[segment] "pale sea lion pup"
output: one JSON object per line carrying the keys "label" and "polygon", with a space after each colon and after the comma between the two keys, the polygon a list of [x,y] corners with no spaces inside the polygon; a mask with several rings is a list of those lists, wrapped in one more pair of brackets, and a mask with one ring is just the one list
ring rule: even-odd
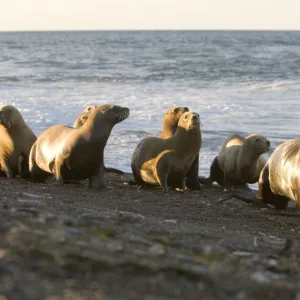
{"label": "pale sea lion pup", "polygon": [[221,186],[227,189],[229,189],[236,185],[244,185],[248,183],[254,183],[258,181],[260,173],[266,163],[266,159],[262,154],[266,153],[269,149],[270,143],[267,139],[260,135],[256,134],[252,134],[245,138],[241,137],[240,135],[234,134],[227,138],[223,144],[220,151],[211,164],[210,175],[208,178],[201,178],[200,181],[206,184],[211,184],[215,181]]}
{"label": "pale sea lion pup", "polygon": [[9,178],[12,178],[19,174],[21,166],[22,166],[23,173],[20,174],[22,177],[26,177],[28,174],[28,160],[31,147],[37,138],[31,129],[27,125],[24,120],[21,114],[17,108],[11,105],[5,105],[0,108],[0,153],[1,175],[4,175]]}
{"label": "pale sea lion pup", "polygon": [[170,137],[173,136],[177,128],[179,119],[183,113],[188,111],[190,110],[186,107],[173,107],[169,109],[164,113],[163,122],[163,126],[161,136],[159,137],[165,139]]}
{"label": "pale sea lion pup", "polygon": [[200,150],[202,141],[199,116],[197,113],[191,112],[185,112],[180,117],[177,129],[174,135],[167,139],[163,139],[155,137],[148,137],[142,140],[137,146],[133,154],[132,159],[131,166],[135,181],[139,185],[144,186],[145,184],[156,185],[161,185],[163,192],[168,192],[168,185],[179,191],[184,192],[185,186],[185,179]]}
{"label": "pale sea lion pup", "polygon": [[104,149],[112,129],[114,125],[128,118],[129,114],[129,108],[108,104],[97,107],[91,114],[88,119],[81,128],[77,129],[67,126],[59,125],[53,126],[46,130],[37,140],[32,147],[29,160],[29,169],[32,180],[44,181],[49,175],[54,174],[56,180],[61,184],[66,180],[78,180],[89,179],[89,186],[93,188],[98,188],[105,187],[103,179],[103,173],[104,165],[103,163]]}
{"label": "pale sea lion pup", "polygon": [[253,202],[257,204],[257,200],[264,204],[269,204],[274,206],[278,209],[284,209],[288,206],[288,201],[292,200],[296,202],[296,211],[300,213],[300,139],[295,139],[293,140],[289,140],[279,145],[273,152],[260,174],[258,185],[259,189],[256,198],[246,196],[242,194],[232,194],[222,200],[222,202],[231,198],[237,198],[249,203]]}
{"label": "pale sea lion pup", "polygon": [[[82,113],[78,116],[73,125],[73,127],[78,129],[79,128],[83,126],[83,125],[87,120],[89,116],[97,107],[98,106],[92,105],[88,106],[87,106]],[[104,171],[118,174],[124,174],[124,172],[118,169],[104,166]]]}

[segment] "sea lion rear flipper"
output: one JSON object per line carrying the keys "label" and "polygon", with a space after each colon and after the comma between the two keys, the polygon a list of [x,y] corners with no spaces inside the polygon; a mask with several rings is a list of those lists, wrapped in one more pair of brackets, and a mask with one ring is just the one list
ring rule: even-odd
{"label": "sea lion rear flipper", "polygon": [[105,167],[104,165],[104,171],[106,172],[120,174],[124,174],[124,172],[118,169],[113,168],[109,167]]}
{"label": "sea lion rear flipper", "polygon": [[244,191],[245,192],[239,193],[241,192],[228,192],[227,195],[221,197],[218,201],[218,203],[222,203],[226,201],[227,200],[233,199],[237,199],[252,205],[260,207],[264,207],[265,205],[262,201],[257,198],[256,194],[257,193],[252,190],[248,193]]}
{"label": "sea lion rear flipper", "polygon": [[190,169],[187,174],[186,186],[188,189],[195,190],[200,190],[201,188],[198,177],[199,167],[199,154],[198,154],[193,163]]}
{"label": "sea lion rear flipper", "polygon": [[210,185],[212,185],[213,182],[217,182],[220,186],[224,186],[224,173],[220,167],[220,165],[217,156],[216,156],[212,162],[210,168],[210,173],[209,177],[206,178],[202,176],[199,176],[199,182],[203,184]]}

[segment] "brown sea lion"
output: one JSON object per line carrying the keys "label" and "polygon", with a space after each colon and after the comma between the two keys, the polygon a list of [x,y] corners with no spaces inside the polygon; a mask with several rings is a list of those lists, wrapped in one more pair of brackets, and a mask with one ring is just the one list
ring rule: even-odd
{"label": "brown sea lion", "polygon": [[[156,185],[161,185],[163,192],[168,192],[168,185],[179,191],[184,192],[185,186],[186,185],[185,180],[193,163],[198,155],[201,147],[202,139],[201,135],[199,115],[193,112],[186,112],[181,115],[179,120],[177,129],[174,135],[167,139],[163,139],[156,137],[148,137],[142,140],[137,146],[133,154],[132,159],[131,166],[135,181],[139,185],[144,186],[145,184]],[[197,178],[198,174],[190,174],[189,175]],[[198,180],[198,190],[200,187]]]}
{"label": "brown sea lion", "polygon": [[[78,129],[79,128],[83,126],[83,125],[87,120],[89,116],[97,107],[98,106],[92,105],[88,106],[87,106],[82,113],[78,116],[73,125],[73,127]],[[107,172],[119,174],[124,174],[124,172],[118,169],[104,166],[104,172]]]}
{"label": "brown sea lion", "polygon": [[[169,109],[164,113],[163,121],[163,125],[162,132],[160,138],[164,139],[169,138],[175,134],[178,124],[180,118],[182,114],[189,111],[190,110],[186,107],[173,107]],[[198,155],[193,163],[187,176],[187,178],[186,185],[188,189],[200,189],[200,186],[198,178],[199,166],[199,155]]]}
{"label": "brown sea lion", "polygon": [[248,183],[254,183],[258,181],[260,173],[266,163],[266,159],[262,154],[268,151],[270,146],[270,142],[262,136],[257,134],[252,134],[244,138],[240,135],[234,134],[227,138],[223,144],[220,151],[213,161],[210,168],[210,176],[207,178],[200,178],[201,183],[207,184],[211,184],[215,181],[221,186],[228,190],[234,186],[244,185]]}
{"label": "brown sea lion", "polygon": [[274,206],[278,209],[284,209],[288,206],[288,201],[292,200],[296,202],[296,211],[300,213],[300,139],[295,139],[293,140],[289,140],[279,145],[273,152],[260,174],[258,185],[259,189],[256,197],[248,197],[247,195],[235,193],[223,198],[222,202],[231,198],[235,198],[240,199],[246,202],[257,204],[257,200],[265,204],[269,204]]}
{"label": "brown sea lion", "polygon": [[74,128],[78,128],[82,127],[82,126],[86,121],[87,120],[89,115],[98,107],[94,105],[89,105],[91,106],[87,106],[79,116],[78,116],[73,125]]}
{"label": "brown sea lion", "polygon": [[31,147],[36,140],[37,139],[35,135],[25,122],[21,114],[17,108],[11,105],[5,105],[0,108],[0,137],[1,135],[0,144],[0,174],[5,176],[8,178],[14,178],[18,174],[25,178],[28,173],[28,160]]}
{"label": "brown sea lion", "polygon": [[61,184],[66,180],[78,180],[89,179],[89,186],[93,188],[98,188],[105,187],[103,180],[103,172],[104,167],[103,163],[104,149],[112,129],[114,125],[126,119],[129,115],[129,109],[121,106],[105,104],[98,107],[93,111],[83,126],[77,129],[68,126],[60,125],[53,126],[44,131],[34,144],[31,149],[29,161],[29,169],[32,180],[44,181],[49,175],[54,174],[56,180]]}
{"label": "brown sea lion", "polygon": [[160,135],[160,138],[165,139],[170,137],[173,136],[177,128],[179,119],[183,113],[188,111],[190,110],[186,107],[173,107],[169,109],[164,113],[163,121],[163,125],[162,132]]}

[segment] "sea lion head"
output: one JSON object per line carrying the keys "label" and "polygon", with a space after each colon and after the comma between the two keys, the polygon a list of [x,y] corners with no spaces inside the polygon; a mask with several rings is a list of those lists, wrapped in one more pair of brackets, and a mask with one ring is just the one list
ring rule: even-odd
{"label": "sea lion head", "polygon": [[75,122],[73,126],[75,128],[79,128],[83,126],[83,125],[87,120],[90,113],[86,112],[83,112],[83,113],[79,115]]}
{"label": "sea lion head", "polygon": [[164,113],[164,117],[163,119],[165,124],[169,124],[175,126],[177,126],[179,120],[181,116],[184,112],[188,112],[190,110],[186,107],[173,107],[169,109]]}
{"label": "sea lion head", "polygon": [[105,104],[100,106],[99,106],[93,111],[88,119],[96,118],[96,119],[100,118],[104,118],[108,120],[114,125],[128,118],[130,111],[127,107],[118,106],[118,105]]}
{"label": "sea lion head", "polygon": [[245,142],[244,140],[243,146],[250,150],[253,154],[256,157],[260,156],[260,155],[269,151],[270,145],[270,141],[261,135],[255,133],[246,137]]}
{"label": "sea lion head", "polygon": [[93,111],[98,107],[94,105],[90,105],[88,106],[84,109],[83,113],[85,113],[89,112],[89,113]]}
{"label": "sea lion head", "polygon": [[12,105],[5,105],[1,107],[0,108],[0,124],[7,128],[10,128],[17,124],[24,120],[23,119],[21,114],[18,110],[17,108]]}
{"label": "sea lion head", "polygon": [[199,114],[191,111],[189,111],[184,113],[183,113],[180,118],[178,123],[178,127],[181,127],[190,132],[195,131],[199,131],[200,129],[200,119]]}
{"label": "sea lion head", "polygon": [[89,116],[97,107],[98,106],[92,105],[88,106],[87,106],[82,113],[78,116],[73,125],[73,127],[78,129],[79,128],[83,126],[83,125],[87,120]]}

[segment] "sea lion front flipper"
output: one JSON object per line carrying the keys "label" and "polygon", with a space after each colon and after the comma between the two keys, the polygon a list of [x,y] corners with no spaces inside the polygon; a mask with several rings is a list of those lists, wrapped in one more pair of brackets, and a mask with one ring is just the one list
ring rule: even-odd
{"label": "sea lion front flipper", "polygon": [[191,190],[200,190],[201,188],[198,177],[199,167],[199,154],[198,154],[193,163],[190,169],[187,174],[186,187]]}
{"label": "sea lion front flipper", "polygon": [[2,170],[5,174],[7,178],[14,178],[15,176],[15,175],[7,159],[3,159],[1,162],[1,166]]}
{"label": "sea lion front flipper", "polygon": [[26,157],[24,153],[21,153],[21,154],[18,161],[18,170],[20,177],[24,179],[28,179],[30,177],[29,168],[29,162],[28,157]]}
{"label": "sea lion front flipper", "polygon": [[[104,165],[102,164],[101,163],[96,173],[89,178],[89,187],[92,188],[106,188],[106,186],[104,182]],[[103,153],[102,152],[102,157],[103,157]],[[102,159],[101,161],[103,162],[103,158]]]}
{"label": "sea lion front flipper", "polygon": [[164,193],[168,193],[169,191],[168,184],[169,170],[169,166],[164,164],[164,163],[159,162],[157,166],[157,172],[158,182],[162,188],[162,192]]}

